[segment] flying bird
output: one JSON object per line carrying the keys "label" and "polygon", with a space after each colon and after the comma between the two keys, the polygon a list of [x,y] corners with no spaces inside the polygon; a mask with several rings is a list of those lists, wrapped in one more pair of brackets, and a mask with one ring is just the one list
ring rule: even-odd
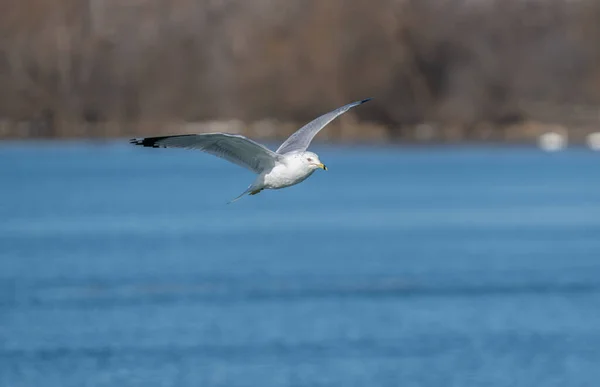
{"label": "flying bird", "polygon": [[156,148],[183,148],[200,150],[229,161],[252,171],[258,175],[253,183],[241,194],[228,203],[236,201],[247,194],[255,195],[266,189],[279,189],[295,185],[303,181],[313,174],[316,169],[322,169],[327,171],[327,167],[321,162],[318,155],[307,150],[312,140],[320,130],[341,114],[372,99],[368,98],[363,100],[350,103],[325,114],[313,120],[295,132],[274,152],[266,147],[244,136],[224,133],[214,133],[179,135],[130,139],[130,143],[141,146]]}

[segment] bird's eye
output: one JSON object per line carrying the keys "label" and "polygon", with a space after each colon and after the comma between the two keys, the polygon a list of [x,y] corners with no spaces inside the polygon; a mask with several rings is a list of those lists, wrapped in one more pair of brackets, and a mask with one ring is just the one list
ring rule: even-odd
{"label": "bird's eye", "polygon": [[313,161],[312,158],[307,158],[308,161],[311,162]]}

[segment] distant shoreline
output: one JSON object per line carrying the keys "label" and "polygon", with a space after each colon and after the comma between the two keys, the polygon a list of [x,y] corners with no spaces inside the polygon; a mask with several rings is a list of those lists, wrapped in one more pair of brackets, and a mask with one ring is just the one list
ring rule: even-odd
{"label": "distant shoreline", "polygon": [[[423,144],[481,143],[498,144],[527,144],[536,143],[541,135],[548,133],[555,133],[564,137],[569,144],[585,144],[588,134],[600,131],[600,124],[581,127],[571,127],[534,121],[528,121],[507,125],[496,125],[483,123],[470,126],[456,125],[421,124],[396,128],[368,122],[346,122],[341,120],[332,122],[317,138],[323,143],[350,144],[393,144],[398,143],[414,145]],[[0,120],[0,141],[13,140],[23,141],[54,140],[76,140],[80,139],[107,140],[123,138],[155,136],[174,134],[221,132],[241,134],[258,140],[269,141],[283,140],[304,124],[268,120],[262,120],[247,124],[239,120],[172,123],[151,122],[130,124],[120,123],[71,124],[58,130],[36,121],[10,122]]]}

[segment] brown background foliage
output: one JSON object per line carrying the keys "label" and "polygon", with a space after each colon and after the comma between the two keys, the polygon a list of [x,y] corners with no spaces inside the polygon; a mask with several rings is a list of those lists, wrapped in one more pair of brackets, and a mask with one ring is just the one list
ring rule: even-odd
{"label": "brown background foliage", "polygon": [[[105,136],[157,132],[164,123],[237,118],[246,122],[267,118],[301,122],[353,100],[375,96],[375,100],[354,113],[361,119],[382,124],[391,135],[402,137],[407,129],[425,122],[449,127],[460,126],[468,134],[483,123],[496,129],[533,119],[573,126],[597,126],[600,83],[600,0],[287,0],[5,0],[0,3],[0,119],[4,124],[4,135],[43,136]],[[13,129],[12,123],[28,123]]]}

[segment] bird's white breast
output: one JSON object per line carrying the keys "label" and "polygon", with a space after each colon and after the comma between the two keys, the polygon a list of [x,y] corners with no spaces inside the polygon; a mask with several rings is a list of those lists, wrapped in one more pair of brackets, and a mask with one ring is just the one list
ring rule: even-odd
{"label": "bird's white breast", "polygon": [[303,181],[311,175],[315,171],[304,163],[303,163],[298,159],[289,157],[291,158],[276,164],[274,168],[263,176],[264,183],[267,188],[275,189],[282,188],[297,184]]}

